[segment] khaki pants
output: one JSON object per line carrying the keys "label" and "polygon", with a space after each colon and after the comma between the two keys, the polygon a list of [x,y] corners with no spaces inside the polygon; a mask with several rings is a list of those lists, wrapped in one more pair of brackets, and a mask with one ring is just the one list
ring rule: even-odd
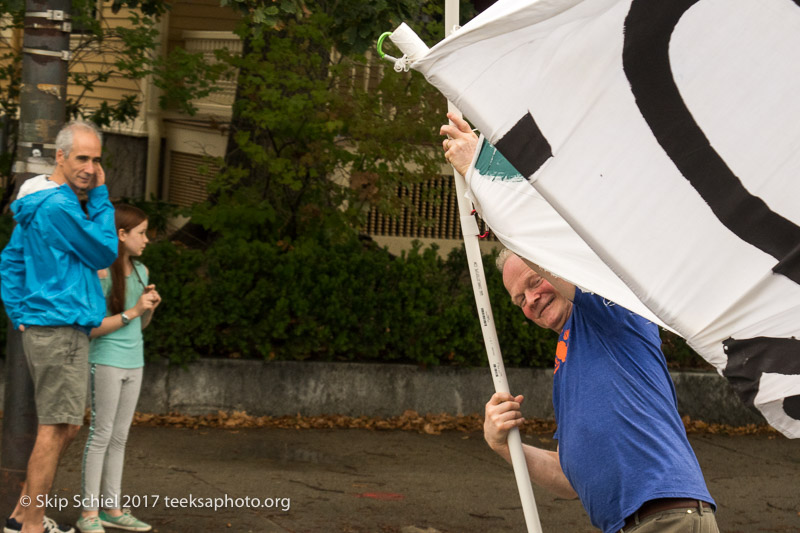
{"label": "khaki pants", "polygon": [[698,506],[698,508],[686,509],[673,509],[659,512],[641,519],[639,523],[627,528],[622,529],[619,533],[719,533],[714,513],[709,509]]}

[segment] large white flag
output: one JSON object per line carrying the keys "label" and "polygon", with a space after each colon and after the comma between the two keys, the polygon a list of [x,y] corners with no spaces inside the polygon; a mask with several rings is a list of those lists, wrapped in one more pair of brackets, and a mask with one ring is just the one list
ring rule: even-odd
{"label": "large white flag", "polygon": [[560,276],[663,323],[684,336],[692,347],[727,377],[743,399],[760,410],[769,423],[789,437],[800,437],[800,6],[800,0],[501,0],[411,65],[445,94],[521,174],[515,181],[489,171],[490,147],[477,156],[468,177],[472,195],[486,221],[509,247]]}

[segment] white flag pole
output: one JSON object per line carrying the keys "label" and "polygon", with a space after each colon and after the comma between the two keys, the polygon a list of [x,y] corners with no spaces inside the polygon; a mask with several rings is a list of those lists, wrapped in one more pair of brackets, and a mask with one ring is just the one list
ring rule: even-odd
{"label": "white flag pole", "polygon": [[[480,232],[475,218],[472,214],[473,208],[472,202],[466,196],[467,187],[464,177],[453,168],[460,219],[475,299],[490,368],[496,392],[510,392],[500,350],[485,278],[478,236]],[[514,472],[520,496],[528,533],[542,533],[541,525],[518,429],[514,428],[509,432],[508,443]],[[428,52],[428,46],[404,23],[390,35],[390,39],[407,57],[402,58],[407,63]],[[459,12],[459,0],[445,0],[445,30],[447,37],[458,28]],[[448,100],[448,110],[462,117],[461,112]]]}

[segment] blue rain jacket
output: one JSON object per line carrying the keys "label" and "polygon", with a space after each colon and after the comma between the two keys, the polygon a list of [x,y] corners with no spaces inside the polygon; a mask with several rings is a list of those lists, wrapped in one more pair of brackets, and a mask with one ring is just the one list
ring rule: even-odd
{"label": "blue rain jacket", "polygon": [[113,207],[109,201],[107,187],[102,185],[88,191],[87,216],[81,208],[78,197],[67,184],[30,194],[12,203],[11,208],[17,223],[9,243],[0,255],[0,292],[8,315],[16,329],[19,325],[60,326],[76,326],[88,332],[91,328],[99,326],[105,316],[106,304],[96,270],[107,268],[116,259],[118,247]]}

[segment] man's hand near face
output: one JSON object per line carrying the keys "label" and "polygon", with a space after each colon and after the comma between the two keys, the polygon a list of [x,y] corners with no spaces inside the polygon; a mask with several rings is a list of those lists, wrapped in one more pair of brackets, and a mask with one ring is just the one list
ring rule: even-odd
{"label": "man's hand near face", "polygon": [[101,164],[99,161],[93,163],[94,171],[94,177],[89,186],[89,189],[92,189],[98,186],[105,184],[105,174]]}

